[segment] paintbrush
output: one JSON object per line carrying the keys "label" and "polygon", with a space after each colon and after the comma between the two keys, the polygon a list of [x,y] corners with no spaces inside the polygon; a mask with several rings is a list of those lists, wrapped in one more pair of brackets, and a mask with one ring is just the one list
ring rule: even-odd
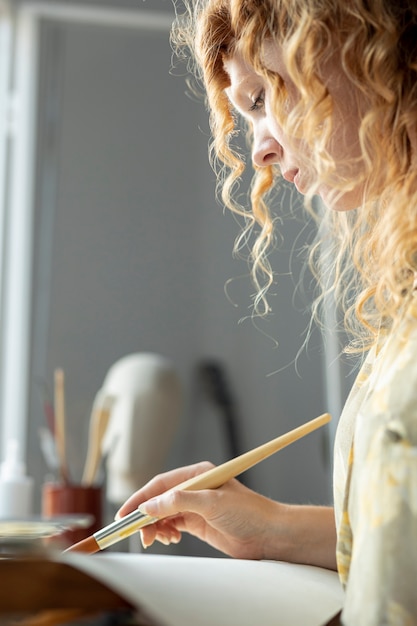
{"label": "paintbrush", "polygon": [[[285,434],[232,459],[197,476],[191,478],[168,490],[189,490],[214,489],[219,487],[261,461],[327,423],[331,420],[331,416],[326,413]],[[104,549],[133,534],[143,527],[152,524],[160,519],[142,513],[137,509],[119,520],[112,523],[85,539],[69,547],[65,551],[76,551],[91,554]]]}
{"label": "paintbrush", "polygon": [[69,477],[66,454],[66,430],[65,399],[65,386],[64,373],[62,369],[57,368],[54,373],[54,393],[55,415],[55,433],[56,447],[59,460],[61,477],[65,483],[69,483]]}
{"label": "paintbrush", "polygon": [[100,465],[102,454],[102,442],[108,426],[111,410],[115,400],[114,396],[106,396],[100,391],[97,395],[94,402],[90,422],[88,450],[81,483],[83,485],[90,486],[94,483]]}

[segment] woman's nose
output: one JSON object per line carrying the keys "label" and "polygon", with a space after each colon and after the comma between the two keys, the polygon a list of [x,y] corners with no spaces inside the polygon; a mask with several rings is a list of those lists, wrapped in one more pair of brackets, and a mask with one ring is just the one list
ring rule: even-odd
{"label": "woman's nose", "polygon": [[252,153],[252,160],[254,164],[259,167],[264,167],[270,165],[277,164],[282,160],[283,150],[281,145],[275,138],[270,135],[259,135],[255,134],[254,139]]}

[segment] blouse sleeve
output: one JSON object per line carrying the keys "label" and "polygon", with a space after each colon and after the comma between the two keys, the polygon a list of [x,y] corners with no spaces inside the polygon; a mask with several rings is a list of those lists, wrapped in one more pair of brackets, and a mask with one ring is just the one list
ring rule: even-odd
{"label": "blouse sleeve", "polygon": [[367,626],[400,625],[409,626],[417,624],[417,449],[403,431],[402,424],[394,420],[375,434],[368,457],[361,470],[354,477],[358,508],[355,517],[358,521],[353,532],[354,537],[343,619],[343,623],[350,626]]}
{"label": "blouse sleeve", "polygon": [[352,535],[352,547],[342,622],[347,626],[406,626],[417,625],[417,324],[415,319],[396,340],[390,343],[385,352],[381,366],[375,374],[372,391],[357,416],[348,510]]}

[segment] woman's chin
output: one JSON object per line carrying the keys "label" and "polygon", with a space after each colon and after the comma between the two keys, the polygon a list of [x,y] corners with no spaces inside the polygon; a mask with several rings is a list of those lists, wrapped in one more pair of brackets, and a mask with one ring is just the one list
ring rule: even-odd
{"label": "woman's chin", "polygon": [[332,190],[324,189],[320,189],[319,194],[325,206],[334,211],[339,212],[345,212],[357,209],[361,204],[363,200],[363,196],[359,188],[348,192],[336,192],[333,188]]}

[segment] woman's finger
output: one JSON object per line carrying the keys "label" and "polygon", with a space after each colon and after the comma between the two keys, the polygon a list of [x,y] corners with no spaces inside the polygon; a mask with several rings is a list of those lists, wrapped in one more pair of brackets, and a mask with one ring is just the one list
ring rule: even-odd
{"label": "woman's finger", "polygon": [[129,498],[125,502],[120,508],[116,514],[116,519],[120,518],[137,509],[140,504],[150,499],[171,489],[177,485],[188,479],[198,475],[214,467],[212,463],[204,461],[193,465],[181,467],[171,471],[160,474],[151,479],[146,485],[136,492]]}

